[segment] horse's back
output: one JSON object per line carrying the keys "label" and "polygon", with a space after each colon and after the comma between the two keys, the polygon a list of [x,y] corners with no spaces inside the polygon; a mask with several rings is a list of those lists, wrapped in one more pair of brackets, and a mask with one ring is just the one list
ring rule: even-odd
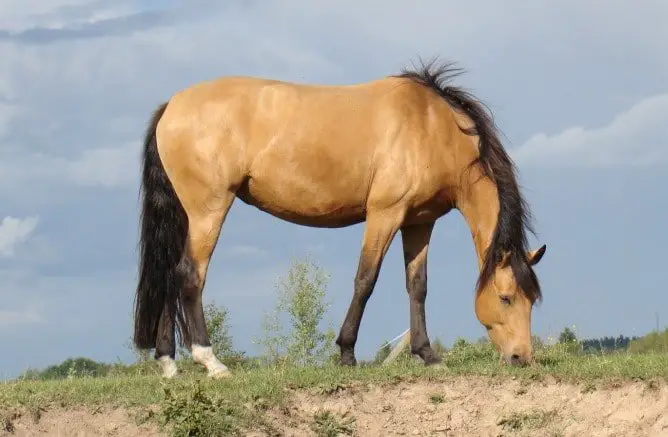
{"label": "horse's back", "polygon": [[325,86],[295,83],[259,78],[231,76],[203,82],[175,94],[169,103],[165,116],[175,135],[182,139],[180,146],[190,152],[193,171],[214,175],[222,190],[233,186],[242,200],[267,212],[290,221],[315,226],[343,226],[363,221],[370,199],[380,208],[394,203],[416,189],[416,180],[425,180],[420,171],[441,155],[420,142],[429,142],[424,116],[433,96],[424,89],[400,78],[386,78],[355,85]]}

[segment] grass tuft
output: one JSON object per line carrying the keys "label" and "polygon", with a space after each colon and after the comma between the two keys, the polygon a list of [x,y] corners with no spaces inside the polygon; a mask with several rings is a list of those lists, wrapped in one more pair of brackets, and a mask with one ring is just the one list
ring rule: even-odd
{"label": "grass tuft", "polygon": [[326,410],[318,411],[314,416],[314,421],[311,426],[311,429],[317,437],[336,437],[342,435],[348,435],[352,436],[355,430],[355,418],[346,414],[340,416]]}
{"label": "grass tuft", "polygon": [[549,425],[557,416],[557,412],[553,410],[546,411],[538,410],[525,412],[515,412],[510,415],[499,420],[497,424],[510,431],[519,431],[527,429],[534,430],[543,428]]}

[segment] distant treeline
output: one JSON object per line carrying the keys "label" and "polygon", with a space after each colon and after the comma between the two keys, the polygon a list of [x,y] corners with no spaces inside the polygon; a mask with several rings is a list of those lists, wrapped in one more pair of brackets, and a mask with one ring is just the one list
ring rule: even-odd
{"label": "distant treeline", "polygon": [[622,335],[615,337],[608,336],[596,339],[590,339],[578,340],[582,347],[582,352],[587,353],[600,353],[620,351],[627,351],[633,353],[668,353],[668,327],[662,331],[655,331],[640,337],[629,337]]}
{"label": "distant treeline", "polygon": [[606,337],[591,339],[585,339],[581,341],[584,352],[602,352],[620,350],[628,350],[629,347],[632,341],[640,339],[641,338],[636,336],[632,337],[621,335],[617,337],[605,336]]}

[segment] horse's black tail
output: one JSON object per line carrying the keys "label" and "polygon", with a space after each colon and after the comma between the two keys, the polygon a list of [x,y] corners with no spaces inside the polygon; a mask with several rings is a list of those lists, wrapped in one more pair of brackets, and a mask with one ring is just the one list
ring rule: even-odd
{"label": "horse's black tail", "polygon": [[182,341],[188,344],[190,336],[181,300],[182,292],[187,276],[188,269],[184,269],[182,263],[187,264],[186,244],[188,229],[188,218],[168,178],[158,153],[156,135],[156,127],[168,104],[163,102],[154,112],[145,135],[142,162],[142,178],[140,190],[142,201],[140,224],[139,259],[139,276],[135,299],[134,318],[134,345],[141,350],[155,348],[159,321],[162,314],[175,324]]}

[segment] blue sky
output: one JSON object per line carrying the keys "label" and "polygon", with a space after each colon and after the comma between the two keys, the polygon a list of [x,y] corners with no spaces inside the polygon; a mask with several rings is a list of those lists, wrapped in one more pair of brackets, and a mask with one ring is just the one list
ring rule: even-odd
{"label": "blue sky", "polygon": [[[532,245],[547,243],[548,251],[536,270],[544,286],[544,302],[534,310],[534,332],[544,338],[556,336],[564,326],[575,326],[580,336],[640,335],[654,328],[657,310],[664,326],[668,321],[668,297],[663,272],[668,236],[665,227],[668,210],[668,54],[662,41],[668,41],[668,3],[656,1],[558,2],[485,1],[483,7],[455,1],[425,0],[419,9],[398,1],[321,1],[188,1],[80,0],[4,0],[0,5],[0,311],[1,375],[12,376],[28,367],[40,367],[83,354],[99,360],[132,359],[124,344],[131,334],[131,312],[136,275],[139,157],[141,135],[154,107],[182,87],[221,75],[251,75],[314,83],[356,83],[395,73],[419,56],[453,59],[469,71],[458,80],[490,105],[520,169],[521,181],[534,213],[539,236]],[[236,201],[226,223],[210,269],[204,299],[227,305],[236,346],[254,354],[253,338],[259,335],[262,313],[274,306],[274,281],[285,272],[291,259],[310,253],[332,275],[327,294],[332,306],[328,317],[337,331],[349,304],[363,226],[323,231],[287,224]],[[437,223],[429,258],[428,332],[449,343],[459,336],[474,339],[485,334],[473,313],[473,292],[477,271],[471,236],[460,214],[455,211]],[[369,357],[378,345],[407,328],[408,314],[400,239],[395,239],[364,317],[357,347],[359,357]]]}

